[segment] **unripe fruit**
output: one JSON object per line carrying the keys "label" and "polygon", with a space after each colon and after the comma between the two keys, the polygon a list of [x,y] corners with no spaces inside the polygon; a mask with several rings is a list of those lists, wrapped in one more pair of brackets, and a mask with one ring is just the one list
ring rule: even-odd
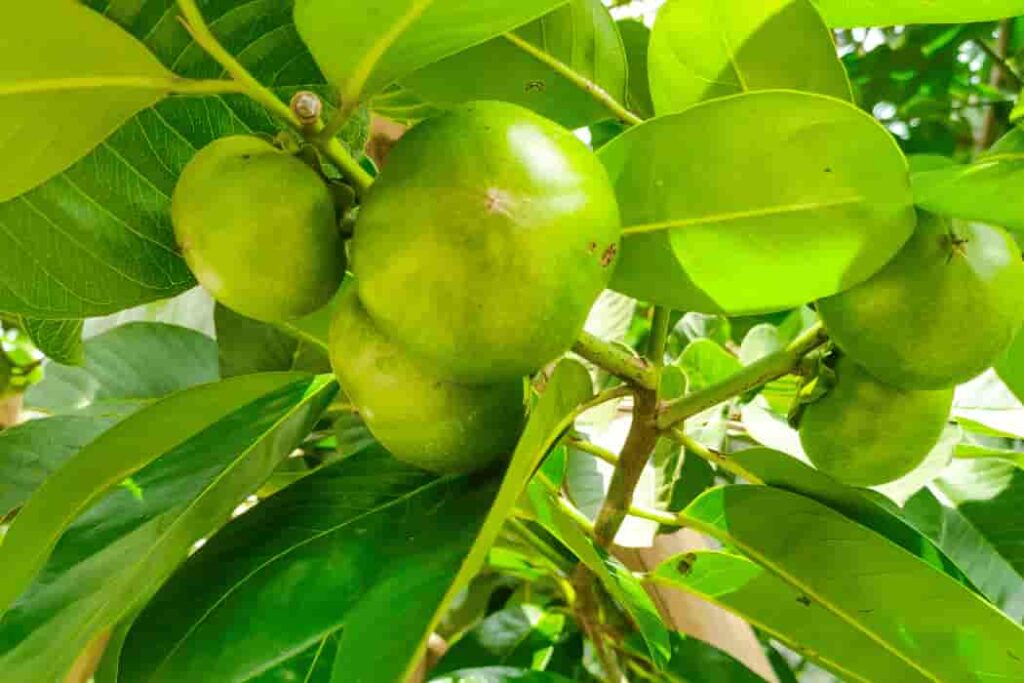
{"label": "unripe fruit", "polygon": [[361,298],[371,316],[384,332],[452,379],[469,383],[484,383],[527,376],[566,351],[578,337],[593,302],[608,282],[616,261],[620,231],[617,203],[605,170],[590,150],[565,129],[525,109],[495,101],[469,104],[419,124],[401,139],[389,156],[387,166],[367,194],[356,223],[351,255]]}
{"label": "unripe fruit", "polygon": [[331,195],[321,176],[300,160],[253,136],[235,136],[220,139],[203,148],[186,166],[175,188],[172,205],[172,220],[179,245],[188,264],[198,281],[220,302],[240,314],[271,323],[301,316],[323,307],[336,291],[345,273],[345,257]]}
{"label": "unripe fruit", "polygon": [[477,470],[511,455],[523,423],[525,410],[525,384],[521,377],[494,384],[469,386],[451,383],[440,376],[428,365],[411,356],[379,331],[364,310],[358,298],[354,282],[349,280],[342,286],[330,332],[330,358],[339,382],[375,437],[399,460],[438,473],[451,473]]}
{"label": "unripe fruit", "polygon": [[842,357],[836,365],[836,383],[826,395],[805,408],[799,427],[800,439],[807,456],[816,467],[839,481],[858,486],[873,486],[895,480],[916,468],[938,442],[952,406],[953,390],[909,391],[888,386],[876,380],[847,357]]}
{"label": "unripe fruit", "polygon": [[922,212],[917,230],[900,252],[882,271],[853,289],[819,302],[819,312],[834,342],[855,361],[883,382],[906,389],[931,389],[949,387],[967,381],[992,365],[1010,344],[1024,321],[1024,264],[1019,247],[1004,230],[979,224],[958,224],[955,228],[942,218]]}

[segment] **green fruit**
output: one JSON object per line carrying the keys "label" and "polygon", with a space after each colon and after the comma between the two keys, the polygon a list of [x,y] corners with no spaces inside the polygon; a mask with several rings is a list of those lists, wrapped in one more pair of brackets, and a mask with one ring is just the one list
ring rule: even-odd
{"label": "green fruit", "polygon": [[808,457],[816,467],[840,481],[859,486],[873,486],[895,480],[917,467],[939,440],[952,405],[953,389],[926,391],[906,391],[880,383],[845,356],[836,365],[836,384],[824,397],[806,407],[801,419],[799,431],[801,442]]}
{"label": "green fruit", "polygon": [[429,366],[412,357],[380,332],[366,313],[358,298],[354,282],[349,280],[342,286],[330,332],[330,358],[340,383],[375,437],[398,459],[436,473],[451,473],[477,470],[511,454],[521,429],[525,410],[524,382],[521,377],[491,385],[468,386],[451,383],[441,377]]}
{"label": "green fruit", "polygon": [[197,279],[220,303],[249,318],[270,322],[303,316],[325,305],[337,289],[345,273],[344,249],[330,192],[318,174],[300,160],[255,137],[235,136],[220,139],[203,148],[185,167],[173,194],[172,219],[176,236],[187,262]]}
{"label": "green fruit", "polygon": [[620,233],[617,203],[606,172],[590,150],[566,130],[532,112],[506,103],[481,102],[463,106],[418,125],[394,147],[385,169],[367,195],[356,223],[352,259],[362,301],[381,329],[452,379],[469,383],[488,382],[531,374],[569,349],[579,334],[593,302],[608,282],[615,265]]}
{"label": "green fruit", "polygon": [[1007,348],[1024,321],[1024,265],[1019,247],[1004,230],[978,224],[958,224],[955,230],[946,220],[922,212],[917,230],[900,252],[883,270],[854,289],[819,302],[819,312],[832,338],[841,349],[881,381],[906,389],[933,389],[953,386],[968,380],[990,367]]}

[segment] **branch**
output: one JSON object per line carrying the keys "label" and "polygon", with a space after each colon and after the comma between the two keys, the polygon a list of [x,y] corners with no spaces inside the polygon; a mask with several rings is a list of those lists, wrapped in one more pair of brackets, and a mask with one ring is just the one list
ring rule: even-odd
{"label": "branch", "polygon": [[643,124],[643,119],[636,115],[613,98],[608,92],[592,81],[586,78],[561,61],[513,33],[506,33],[503,37],[510,42],[534,58],[543,63],[587,93],[600,104],[610,111],[617,119],[629,125]]}
{"label": "branch", "polygon": [[611,545],[624,520],[632,500],[633,494],[647,461],[657,442],[659,435],[655,422],[658,404],[657,395],[653,390],[639,389],[636,394],[633,418],[629,433],[618,460],[618,464],[613,474],[604,503],[595,522],[595,538],[599,545],[606,548]]}
{"label": "branch", "polygon": [[658,372],[648,361],[633,355],[628,351],[615,345],[608,343],[584,331],[572,350],[578,355],[605,370],[611,374],[640,387],[651,390],[656,389]]}
{"label": "branch", "polygon": [[661,429],[667,429],[705,410],[788,374],[798,367],[804,356],[826,343],[828,337],[822,325],[818,323],[800,336],[785,349],[765,357],[750,365],[726,380],[663,405],[657,418],[657,426]]}
{"label": "branch", "polygon": [[1000,24],[1000,35],[998,39],[998,48],[991,45],[986,41],[979,38],[974,40],[975,44],[979,47],[994,64],[993,69],[1002,73],[998,79],[993,73],[993,84],[997,86],[1004,80],[1014,89],[1024,88],[1024,81],[1012,66],[1002,52],[1007,49],[1011,29],[1007,30],[1008,21]]}

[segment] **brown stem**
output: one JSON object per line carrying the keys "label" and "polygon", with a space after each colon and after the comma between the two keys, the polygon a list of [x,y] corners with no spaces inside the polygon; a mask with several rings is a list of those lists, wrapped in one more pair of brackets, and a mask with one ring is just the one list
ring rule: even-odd
{"label": "brown stem", "polygon": [[[990,85],[997,90],[1005,83],[1012,83],[1017,87],[1021,87],[1021,79],[1013,71],[1006,62],[1006,57],[1009,51],[1013,33],[1013,23],[1008,19],[1000,22],[997,34],[997,41],[995,46],[991,47],[984,41],[979,40],[977,43],[993,62],[990,79]],[[991,106],[987,109],[978,142],[980,151],[988,149],[996,140],[999,134],[999,119],[997,107]]]}
{"label": "brown stem", "polygon": [[572,576],[572,584],[575,594],[574,610],[578,621],[584,632],[592,643],[602,667],[609,681],[616,683],[622,682],[622,675],[614,655],[609,651],[602,635],[598,601],[595,589],[594,575],[581,563],[576,568]]}
{"label": "brown stem", "polygon": [[658,439],[656,420],[658,403],[656,393],[652,390],[640,389],[635,392],[635,403],[633,419],[629,433],[620,455],[618,464],[611,480],[606,498],[595,522],[595,538],[603,548],[611,545],[628,512],[634,491],[648,459]]}

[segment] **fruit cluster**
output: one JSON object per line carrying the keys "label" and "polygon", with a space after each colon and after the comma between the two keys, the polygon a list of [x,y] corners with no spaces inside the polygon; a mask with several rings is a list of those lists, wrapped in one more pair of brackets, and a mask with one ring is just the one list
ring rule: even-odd
{"label": "fruit cluster", "polygon": [[[607,174],[592,152],[565,129],[525,109],[495,101],[462,106],[414,127],[391,152],[387,167],[361,202],[350,247],[352,273],[336,298],[329,343],[331,362],[342,387],[374,435],[395,457],[438,473],[476,470],[510,453],[523,423],[526,379],[569,349],[580,333],[593,301],[609,282],[616,260],[620,231],[618,207]],[[178,241],[196,278],[224,305],[250,317],[271,323],[307,314],[327,304],[345,276],[346,258],[329,192],[320,176],[302,161],[258,139],[237,137],[220,140],[203,149],[186,168],[173,196],[173,220]]]}
{"label": "fruit cluster", "polygon": [[[321,175],[303,160],[255,137],[228,137],[201,149],[185,170],[174,193],[172,216],[178,242],[197,279],[223,304],[244,315],[271,323],[303,316],[327,305],[336,294],[329,346],[331,362],[341,385],[375,436],[395,457],[436,472],[473,471],[509,454],[521,429],[527,378],[569,349],[579,334],[593,301],[608,283],[615,266],[621,227],[614,189],[596,156],[567,130],[525,109],[499,102],[475,102],[420,123],[392,151],[386,169],[362,199],[349,248],[352,274],[345,282],[347,260],[336,201]],[[953,399],[953,388],[991,366],[1010,344],[1024,320],[1024,266],[1017,243],[996,227],[953,223],[922,212],[916,232],[892,261],[869,280],[818,303],[818,311],[841,356],[834,365],[835,387],[803,409],[799,433],[807,455],[819,469],[855,485],[876,485],[896,479],[916,467],[940,439]]]}
{"label": "fruit cluster", "polygon": [[978,224],[957,224],[922,211],[914,234],[889,264],[866,282],[818,303],[818,311],[833,341],[843,354],[835,368],[835,389],[805,409],[800,424],[801,440],[809,459],[820,469],[841,480],[858,485],[876,485],[891,481],[918,467],[939,440],[951,408],[955,386],[970,379],[990,367],[1009,346],[1024,321],[1024,263],[1017,243],[1001,229]]}

